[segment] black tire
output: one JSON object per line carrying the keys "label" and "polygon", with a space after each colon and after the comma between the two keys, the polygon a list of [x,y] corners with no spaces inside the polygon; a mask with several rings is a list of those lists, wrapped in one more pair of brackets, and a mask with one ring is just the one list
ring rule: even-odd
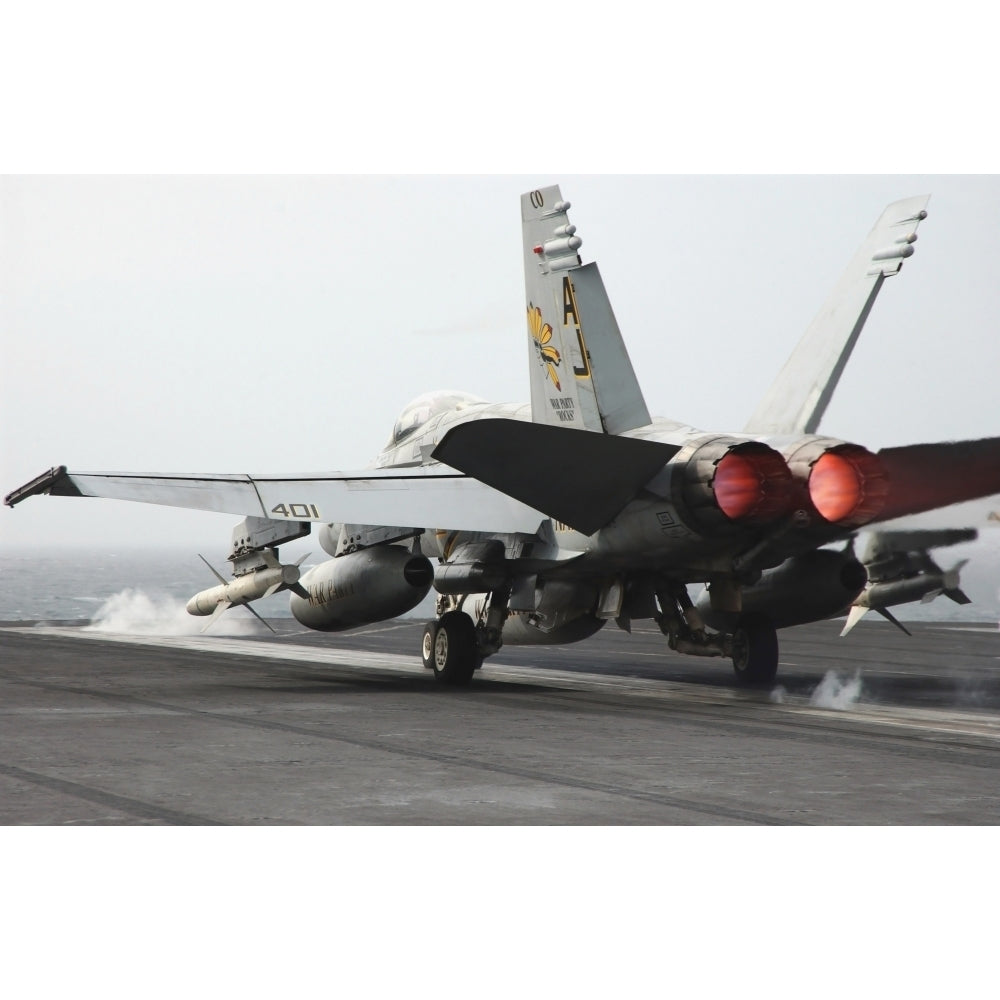
{"label": "black tire", "polygon": [[434,670],[434,645],[438,629],[438,624],[436,621],[427,623],[423,631],[421,646],[421,655],[424,668],[430,670]]}
{"label": "black tire", "polygon": [[763,615],[752,613],[741,617],[733,634],[732,661],[737,678],[742,685],[771,685],[776,677],[778,665],[778,642],[776,630],[770,619]]}
{"label": "black tire", "polygon": [[457,686],[469,684],[480,662],[475,627],[471,618],[462,611],[449,611],[439,619],[433,647],[433,668],[436,679],[444,683]]}

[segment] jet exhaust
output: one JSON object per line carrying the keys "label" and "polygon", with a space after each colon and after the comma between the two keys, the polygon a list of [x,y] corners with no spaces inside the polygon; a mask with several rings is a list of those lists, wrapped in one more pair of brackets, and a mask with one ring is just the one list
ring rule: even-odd
{"label": "jet exhaust", "polygon": [[730,520],[760,524],[775,520],[787,512],[791,498],[791,473],[779,454],[766,446],[751,443],[729,450],[718,463],[712,487],[718,507]]}
{"label": "jet exhaust", "polygon": [[786,456],[793,476],[805,493],[804,501],[824,522],[847,528],[859,527],[871,522],[882,512],[889,492],[889,479],[879,458],[862,446],[829,439],[812,439]]}
{"label": "jet exhaust", "polygon": [[777,451],[759,442],[740,442],[730,438],[716,438],[695,446],[683,466],[678,507],[686,509],[701,529],[708,530],[736,526],[757,527],[777,521],[794,507],[794,479],[784,459]]}
{"label": "jet exhaust", "polygon": [[859,526],[869,522],[881,512],[888,489],[888,482],[878,458],[861,446],[846,445],[822,455],[813,466],[809,478],[810,499],[818,512],[827,522],[849,526]]}

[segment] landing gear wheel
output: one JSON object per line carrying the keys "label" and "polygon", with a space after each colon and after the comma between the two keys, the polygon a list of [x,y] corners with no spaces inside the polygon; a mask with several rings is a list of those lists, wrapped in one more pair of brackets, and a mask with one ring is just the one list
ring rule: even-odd
{"label": "landing gear wheel", "polygon": [[432,666],[436,678],[444,683],[452,685],[468,685],[480,663],[475,626],[468,615],[460,611],[450,611],[443,615],[436,625],[436,634],[433,641]]}
{"label": "landing gear wheel", "polygon": [[732,638],[732,661],[737,678],[741,684],[766,686],[773,683],[777,674],[778,660],[778,642],[775,628],[770,619],[763,615],[751,613],[740,618]]}
{"label": "landing gear wheel", "polygon": [[434,646],[437,633],[439,627],[437,622],[430,622],[425,625],[422,636],[421,649],[421,655],[424,668],[430,670],[434,669]]}

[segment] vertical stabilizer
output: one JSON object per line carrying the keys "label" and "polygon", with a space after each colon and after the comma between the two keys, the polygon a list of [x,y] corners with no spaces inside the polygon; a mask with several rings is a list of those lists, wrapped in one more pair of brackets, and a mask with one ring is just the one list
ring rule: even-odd
{"label": "vertical stabilizer", "polygon": [[563,201],[557,185],[522,194],[522,211],[532,413],[532,421],[616,434],[650,423],[650,417],[596,264],[583,265],[577,252],[582,243],[567,215],[570,203]]}
{"label": "vertical stabilizer", "polygon": [[913,254],[917,227],[925,217],[929,196],[916,196],[892,203],[883,212],[816,317],[811,324],[744,430],[752,434],[815,433],[885,278],[898,273],[904,260]]}

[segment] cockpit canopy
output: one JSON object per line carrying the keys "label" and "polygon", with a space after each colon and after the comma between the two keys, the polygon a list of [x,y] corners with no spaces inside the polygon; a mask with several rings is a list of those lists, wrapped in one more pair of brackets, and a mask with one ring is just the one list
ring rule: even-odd
{"label": "cockpit canopy", "polygon": [[398,445],[434,417],[450,412],[461,410],[471,405],[485,402],[480,398],[464,392],[445,390],[422,394],[410,402],[402,411],[394,427],[390,447]]}

